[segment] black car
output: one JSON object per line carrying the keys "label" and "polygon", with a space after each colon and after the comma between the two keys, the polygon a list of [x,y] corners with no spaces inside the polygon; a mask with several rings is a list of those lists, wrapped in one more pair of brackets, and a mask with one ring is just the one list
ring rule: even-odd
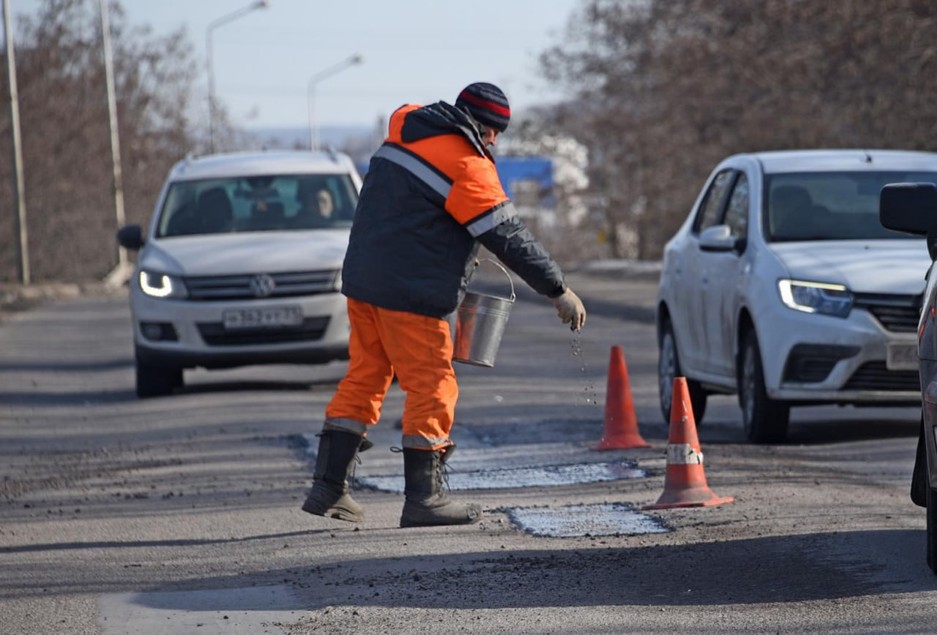
{"label": "black car", "polygon": [[924,236],[932,263],[926,274],[926,285],[918,329],[919,372],[922,397],[922,410],[921,425],[911,486],[911,498],[914,503],[927,509],[927,561],[930,568],[937,574],[937,435],[937,349],[937,276],[933,261],[937,260],[937,186],[930,183],[896,183],[884,186],[880,195],[880,223],[887,228]]}

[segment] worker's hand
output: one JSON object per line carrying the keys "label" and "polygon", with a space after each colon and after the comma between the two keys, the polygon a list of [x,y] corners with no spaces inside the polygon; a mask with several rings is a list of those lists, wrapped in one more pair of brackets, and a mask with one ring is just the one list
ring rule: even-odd
{"label": "worker's hand", "polygon": [[553,299],[559,317],[564,324],[570,324],[571,330],[579,332],[585,323],[586,315],[586,311],[584,306],[580,299],[571,289],[567,288],[563,294]]}

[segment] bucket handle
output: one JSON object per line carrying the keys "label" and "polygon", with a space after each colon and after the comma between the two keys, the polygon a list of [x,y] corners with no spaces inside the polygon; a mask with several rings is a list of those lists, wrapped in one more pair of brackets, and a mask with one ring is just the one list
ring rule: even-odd
{"label": "bucket handle", "polygon": [[[514,286],[513,281],[511,277],[506,268],[496,261],[490,258],[482,258],[481,260],[490,262],[499,268],[504,273],[507,278],[511,288],[510,300],[513,304],[516,298]],[[480,264],[480,261],[477,262]]]}

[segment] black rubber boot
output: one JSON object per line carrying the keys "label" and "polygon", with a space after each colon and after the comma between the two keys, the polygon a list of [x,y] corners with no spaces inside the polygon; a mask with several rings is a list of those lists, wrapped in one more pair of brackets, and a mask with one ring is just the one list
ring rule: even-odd
{"label": "black rubber boot", "polygon": [[405,480],[405,492],[406,498],[400,522],[400,527],[412,527],[471,524],[479,521],[483,514],[478,504],[459,504],[451,501],[443,483],[443,467],[455,446],[451,446],[440,450],[430,451],[404,448]]}
{"label": "black rubber boot", "polygon": [[352,522],[361,522],[364,518],[364,510],[349,494],[348,483],[359,448],[364,441],[362,436],[349,432],[334,430],[326,430],[319,435],[319,447],[316,459],[313,487],[301,509],[311,514]]}

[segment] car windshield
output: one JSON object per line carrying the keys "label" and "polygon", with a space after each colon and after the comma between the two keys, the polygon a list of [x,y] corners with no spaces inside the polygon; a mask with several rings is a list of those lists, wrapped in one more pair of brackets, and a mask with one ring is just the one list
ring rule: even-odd
{"label": "car windshield", "polygon": [[937,173],[927,172],[837,172],[833,173],[780,173],[766,176],[765,227],[768,240],[778,242],[787,241],[916,238],[911,235],[886,229],[879,222],[879,194],[885,184],[899,182],[924,182],[937,183]]}
{"label": "car windshield", "polygon": [[156,234],[160,238],[186,235],[265,231],[286,231],[349,228],[353,219],[357,200],[357,192],[349,174],[305,174],[301,175],[272,175],[175,182],[171,185],[159,217]]}

